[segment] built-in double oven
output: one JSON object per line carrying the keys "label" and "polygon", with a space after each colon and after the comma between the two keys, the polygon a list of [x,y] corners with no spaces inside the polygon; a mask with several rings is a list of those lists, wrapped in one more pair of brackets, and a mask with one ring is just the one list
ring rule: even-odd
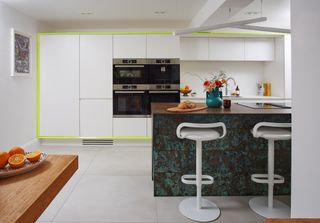
{"label": "built-in double oven", "polygon": [[180,70],[179,59],[114,59],[113,64],[113,117],[149,117],[151,112],[150,111],[151,103],[158,102],[180,102],[180,95],[179,91],[180,81]]}

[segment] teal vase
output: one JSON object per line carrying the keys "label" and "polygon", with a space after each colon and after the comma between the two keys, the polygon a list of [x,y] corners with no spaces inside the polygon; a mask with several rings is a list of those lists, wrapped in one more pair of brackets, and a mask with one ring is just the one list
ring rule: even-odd
{"label": "teal vase", "polygon": [[211,92],[207,92],[206,95],[206,103],[208,107],[213,108],[220,108],[222,105],[222,95],[219,90],[219,88],[215,88],[215,90]]}

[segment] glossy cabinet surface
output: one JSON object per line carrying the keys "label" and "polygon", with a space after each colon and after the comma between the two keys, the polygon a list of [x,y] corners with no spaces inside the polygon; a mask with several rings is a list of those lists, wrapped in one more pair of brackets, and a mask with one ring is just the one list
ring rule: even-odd
{"label": "glossy cabinet surface", "polygon": [[180,58],[180,38],[176,36],[170,35],[156,35],[150,34],[148,35],[147,36],[147,47],[146,45],[147,53],[147,58]]}
{"label": "glossy cabinet surface", "polygon": [[108,137],[112,136],[113,127],[112,108],[112,99],[80,99],[80,136],[85,137]]}
{"label": "glossy cabinet surface", "polygon": [[181,42],[180,55],[181,60],[209,60],[209,39],[207,38],[181,38]]}
{"label": "glossy cabinet surface", "polygon": [[113,35],[113,57],[116,58],[146,58],[146,35]]}
{"label": "glossy cabinet surface", "polygon": [[113,126],[113,133],[115,137],[146,137],[147,135],[147,118],[114,118],[113,121],[114,125]]}
{"label": "glossy cabinet surface", "polygon": [[112,39],[112,35],[80,35],[80,98],[112,98]]}
{"label": "glossy cabinet surface", "polygon": [[40,122],[40,130],[39,134],[42,136],[79,136],[79,35],[46,35],[40,37],[40,65],[40,84],[40,104],[39,108]]}

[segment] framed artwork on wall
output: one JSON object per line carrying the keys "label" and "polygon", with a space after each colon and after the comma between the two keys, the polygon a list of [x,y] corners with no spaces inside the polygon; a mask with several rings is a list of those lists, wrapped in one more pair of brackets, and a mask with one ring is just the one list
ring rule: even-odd
{"label": "framed artwork on wall", "polygon": [[26,76],[30,75],[31,71],[31,36],[20,32],[12,28],[11,31],[12,56],[11,63],[11,76]]}

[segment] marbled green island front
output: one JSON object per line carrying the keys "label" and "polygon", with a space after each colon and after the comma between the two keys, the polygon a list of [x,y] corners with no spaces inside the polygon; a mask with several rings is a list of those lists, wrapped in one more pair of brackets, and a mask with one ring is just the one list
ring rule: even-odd
{"label": "marbled green island front", "polygon": [[[178,139],[176,135],[176,129],[179,124],[183,122],[205,123],[224,122],[227,128],[227,135],[223,139],[215,141],[203,142],[203,174],[207,174],[214,177],[214,183],[211,185],[203,185],[203,196],[228,196],[251,195],[267,195],[267,184],[258,184],[251,181],[251,174],[256,173],[267,173],[267,140],[254,138],[250,131],[255,124],[262,121],[273,122],[291,122],[291,114],[230,114],[226,115],[222,114],[200,114],[194,113],[170,115],[163,113],[155,113],[153,116],[153,141],[152,162],[154,186],[154,196],[184,196],[197,194],[195,185],[185,185],[180,181],[182,174],[195,174],[195,142],[187,139]],[[290,194],[291,169],[291,140],[275,142],[275,173],[285,177],[285,184],[275,185],[275,194],[280,195],[286,195]]]}

